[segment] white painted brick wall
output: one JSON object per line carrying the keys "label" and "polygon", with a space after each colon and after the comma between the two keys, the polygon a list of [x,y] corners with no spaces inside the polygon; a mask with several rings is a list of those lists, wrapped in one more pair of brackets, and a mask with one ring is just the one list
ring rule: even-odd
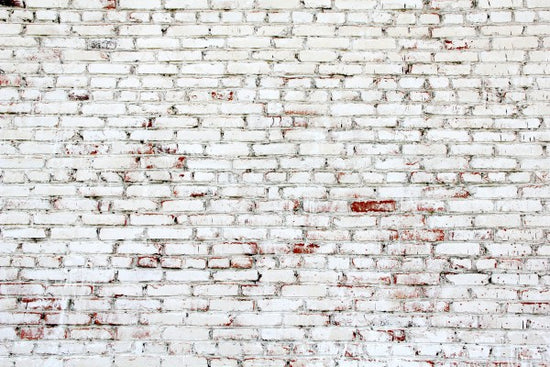
{"label": "white painted brick wall", "polygon": [[550,365],[550,0],[0,0],[0,367],[174,367],[546,366]]}

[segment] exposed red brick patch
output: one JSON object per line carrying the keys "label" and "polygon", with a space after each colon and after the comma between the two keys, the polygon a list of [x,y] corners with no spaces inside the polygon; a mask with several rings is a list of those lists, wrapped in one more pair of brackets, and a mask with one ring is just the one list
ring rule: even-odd
{"label": "exposed red brick patch", "polygon": [[445,232],[440,229],[436,229],[432,230],[406,230],[402,232],[401,239],[406,240],[423,241],[430,242],[443,241],[445,237]]}
{"label": "exposed red brick patch", "polygon": [[212,98],[216,100],[221,100],[232,101],[234,97],[234,92],[232,91],[226,92],[222,92],[212,91],[211,94]]}
{"label": "exposed red brick patch", "polygon": [[397,240],[399,238],[399,234],[397,230],[389,230],[388,233],[389,233],[388,238],[390,240]]}
{"label": "exposed red brick patch", "polygon": [[390,212],[396,210],[396,202],[393,200],[385,200],[383,201],[359,201],[351,203],[351,210],[354,212]]}
{"label": "exposed red brick patch", "polygon": [[318,247],[319,249],[319,245],[315,244],[309,244],[297,243],[299,244],[295,244],[293,249],[293,253],[298,254],[310,254],[315,252]]}
{"label": "exposed red brick patch", "polygon": [[231,326],[233,324],[234,320],[234,318],[233,317],[229,317],[229,321],[225,323],[224,322],[222,326]]}
{"label": "exposed red brick patch", "polygon": [[398,330],[386,330],[386,331],[391,337],[391,341],[400,342],[401,342],[406,340],[406,336],[404,330],[400,330],[402,329]]}
{"label": "exposed red brick patch", "polygon": [[24,328],[20,329],[19,334],[20,339],[29,340],[38,340],[43,338],[44,336],[44,329],[45,328],[42,327],[38,328]]}
{"label": "exposed red brick patch", "polygon": [[104,324],[102,322],[101,316],[96,312],[95,312],[91,314],[91,319],[93,320],[93,324],[100,325]]}
{"label": "exposed red brick patch", "polygon": [[116,0],[102,0],[103,5],[104,4],[103,8],[106,9],[110,10],[112,9],[116,9],[117,3],[116,5]]}
{"label": "exposed red brick patch", "polygon": [[182,156],[179,156],[175,165],[175,168],[184,168],[184,164],[185,164],[186,157]]}
{"label": "exposed red brick patch", "polygon": [[152,144],[148,143],[148,144],[142,147],[137,148],[133,153],[136,154],[145,154],[143,155],[155,154],[155,150]]}
{"label": "exposed red brick patch", "polygon": [[444,42],[446,49],[451,50],[460,50],[469,49],[470,45],[467,41],[459,40],[445,40]]}
{"label": "exposed red brick patch", "polygon": [[357,357],[349,351],[346,350],[344,354],[346,356],[344,357],[352,358]]}
{"label": "exposed red brick patch", "polygon": [[461,189],[452,196],[455,198],[468,198],[470,196],[470,192],[466,191],[468,190]]}
{"label": "exposed red brick patch", "polygon": [[542,302],[530,301],[527,301],[523,302],[519,302],[523,305],[535,305],[537,306],[550,305],[550,303],[548,302]]}

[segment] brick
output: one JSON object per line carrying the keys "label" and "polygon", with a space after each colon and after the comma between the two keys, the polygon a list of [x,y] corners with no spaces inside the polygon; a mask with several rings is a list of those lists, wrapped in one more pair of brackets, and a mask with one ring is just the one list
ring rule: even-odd
{"label": "brick", "polygon": [[121,9],[160,9],[161,7],[161,0],[151,0],[153,1],[145,0],[135,0],[137,1],[129,0],[118,0],[118,4]]}
{"label": "brick", "polygon": [[25,3],[26,7],[31,8],[65,8],[68,6],[69,0],[48,0],[44,1],[36,0],[26,0]]}
{"label": "brick", "polygon": [[386,200],[382,201],[363,201],[365,202],[358,201],[351,203],[351,210],[354,212],[391,212],[396,210],[396,202],[393,200]]}
{"label": "brick", "polygon": [[203,9],[208,7],[207,2],[206,0],[165,0],[164,7],[167,9]]}
{"label": "brick", "polygon": [[441,255],[464,256],[469,256],[478,255],[480,252],[480,245],[477,243],[468,243],[460,242],[458,243],[450,242],[448,243],[442,243],[437,245],[435,249],[435,253]]}

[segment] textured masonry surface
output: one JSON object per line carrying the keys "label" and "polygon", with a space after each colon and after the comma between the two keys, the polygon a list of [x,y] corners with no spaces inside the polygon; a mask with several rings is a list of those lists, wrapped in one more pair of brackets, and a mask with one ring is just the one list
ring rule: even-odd
{"label": "textured masonry surface", "polygon": [[0,367],[169,367],[549,366],[550,320],[550,156],[550,0],[1,0],[0,19]]}

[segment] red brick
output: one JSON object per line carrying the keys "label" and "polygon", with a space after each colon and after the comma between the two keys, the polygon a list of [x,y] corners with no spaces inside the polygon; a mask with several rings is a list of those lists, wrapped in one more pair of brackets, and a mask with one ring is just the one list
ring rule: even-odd
{"label": "red brick", "polygon": [[393,200],[385,200],[383,201],[359,201],[351,203],[351,210],[354,212],[391,212],[396,210],[396,202]]}

